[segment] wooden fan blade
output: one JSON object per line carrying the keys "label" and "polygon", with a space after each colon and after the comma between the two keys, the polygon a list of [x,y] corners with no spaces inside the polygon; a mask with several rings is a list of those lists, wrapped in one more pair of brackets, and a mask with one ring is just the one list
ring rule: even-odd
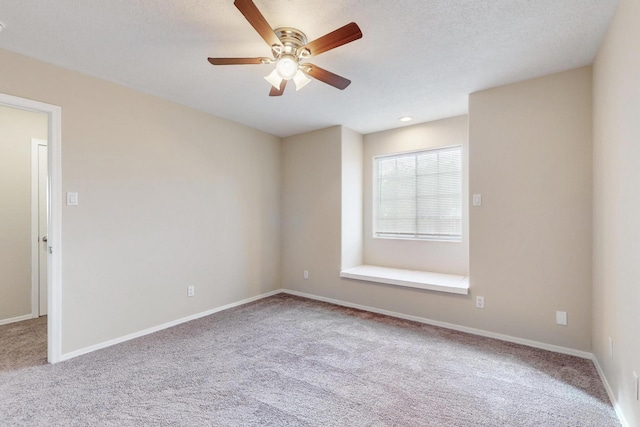
{"label": "wooden fan blade", "polygon": [[258,33],[267,43],[270,46],[277,45],[281,45],[281,42],[273,30],[252,0],[235,0],[234,4]]}
{"label": "wooden fan blade", "polygon": [[311,55],[318,55],[327,51],[343,45],[361,38],[362,36],[362,32],[356,23],[352,22],[305,45],[302,49],[307,48],[311,53]]}
{"label": "wooden fan blade", "polygon": [[343,90],[351,84],[350,80],[311,64],[303,64],[310,66],[310,69],[305,73],[316,79],[339,89]]}
{"label": "wooden fan blade", "polygon": [[273,61],[269,58],[263,58],[257,57],[259,58],[208,58],[209,62],[214,65],[229,65],[250,64],[264,64],[263,60],[268,61]]}
{"label": "wooden fan blade", "polygon": [[273,86],[271,86],[271,90],[270,91],[269,96],[281,96],[283,93],[287,84],[287,80],[284,80],[284,78],[280,84],[280,88],[278,89],[277,89]]}

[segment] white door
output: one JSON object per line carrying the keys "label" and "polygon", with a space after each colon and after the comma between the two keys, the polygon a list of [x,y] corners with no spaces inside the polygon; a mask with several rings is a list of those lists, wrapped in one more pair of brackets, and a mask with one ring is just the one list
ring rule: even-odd
{"label": "white door", "polygon": [[47,303],[48,299],[47,294],[47,220],[48,207],[47,205],[48,199],[48,159],[47,146],[43,144],[38,144],[38,224],[39,246],[38,256],[39,258],[38,278],[39,290],[39,316],[48,315]]}

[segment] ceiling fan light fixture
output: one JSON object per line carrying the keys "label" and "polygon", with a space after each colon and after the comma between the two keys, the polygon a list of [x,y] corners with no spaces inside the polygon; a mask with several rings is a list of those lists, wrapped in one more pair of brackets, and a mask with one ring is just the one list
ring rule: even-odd
{"label": "ceiling fan light fixture", "polygon": [[234,4],[254,29],[271,48],[272,58],[215,58],[211,57],[207,60],[213,65],[270,64],[275,63],[275,68],[265,79],[273,86],[268,96],[282,96],[288,81],[293,79],[296,86],[296,90],[300,90],[310,82],[312,78],[339,89],[343,90],[351,84],[350,80],[311,64],[304,63],[309,57],[318,55],[361,38],[362,32],[356,23],[352,22],[309,42],[305,34],[296,28],[290,27],[281,27],[273,29],[256,6],[252,0],[235,0]]}
{"label": "ceiling fan light fixture", "polygon": [[285,80],[289,80],[293,78],[296,74],[298,70],[298,63],[294,55],[287,54],[281,55],[276,64],[276,68],[277,72],[281,78]]}
{"label": "ceiling fan light fixture", "polygon": [[296,87],[296,91],[298,91],[304,87],[309,83],[311,82],[311,79],[306,76],[299,68],[298,70],[293,78]]}
{"label": "ceiling fan light fixture", "polygon": [[274,69],[268,76],[264,77],[274,88],[279,89],[283,79],[280,76],[277,69]]}

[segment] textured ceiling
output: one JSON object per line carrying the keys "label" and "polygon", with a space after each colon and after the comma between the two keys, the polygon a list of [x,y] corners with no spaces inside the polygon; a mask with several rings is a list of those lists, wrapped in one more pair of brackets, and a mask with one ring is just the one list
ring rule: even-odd
{"label": "textured ceiling", "polygon": [[6,26],[0,34],[0,47],[124,85],[281,136],[286,136],[339,124],[365,134],[401,126],[397,119],[406,115],[414,117],[413,124],[467,113],[467,94],[480,90],[591,64],[619,0],[357,0],[253,0],[272,27],[293,26],[305,32],[310,41],[354,20],[360,26],[364,38],[313,58],[314,64],[353,80],[344,92],[315,80],[298,93],[290,84],[282,98],[268,97],[270,86],[263,78],[274,66],[256,65],[214,67],[205,60],[210,56],[270,56],[270,49],[229,0],[1,0],[0,19]]}

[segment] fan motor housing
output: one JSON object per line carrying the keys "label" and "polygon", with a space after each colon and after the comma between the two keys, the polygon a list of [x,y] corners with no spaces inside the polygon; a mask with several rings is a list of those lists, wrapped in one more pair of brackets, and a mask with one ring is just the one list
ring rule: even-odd
{"label": "fan motor housing", "polygon": [[291,27],[281,27],[274,30],[275,34],[282,43],[284,48],[283,51],[286,53],[290,53],[295,54],[299,48],[307,44],[307,38],[305,34],[301,31]]}

